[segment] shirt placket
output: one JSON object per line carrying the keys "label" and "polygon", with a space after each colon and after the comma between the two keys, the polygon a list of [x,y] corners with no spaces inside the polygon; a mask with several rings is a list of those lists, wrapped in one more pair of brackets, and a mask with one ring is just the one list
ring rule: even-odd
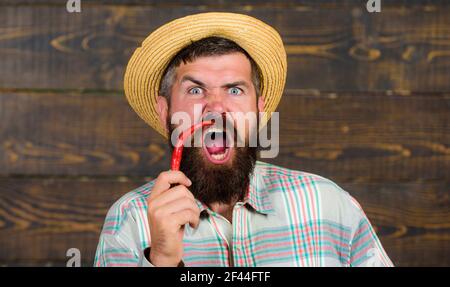
{"label": "shirt placket", "polygon": [[239,202],[234,206],[233,213],[233,231],[232,242],[230,250],[231,250],[231,255],[233,266],[243,266],[242,259],[244,257],[242,253],[243,252],[242,247],[243,242],[242,241],[242,237],[243,227],[241,223],[242,221],[242,214],[243,210],[242,208],[243,202]]}
{"label": "shirt placket", "polygon": [[220,239],[219,245],[221,246],[220,250],[224,249],[225,251],[224,259],[225,257],[228,264],[228,266],[233,266],[231,253],[229,247],[230,245],[225,235],[222,232],[220,227],[219,229],[219,224],[223,224],[219,222],[215,219],[219,219],[227,221],[226,219],[219,214],[218,214],[214,212],[210,212],[211,223],[214,229],[218,235]]}
{"label": "shirt placket", "polygon": [[[241,208],[243,204],[241,201],[235,204],[233,209],[232,218],[233,224],[230,223],[226,218],[215,212],[211,212],[211,216],[212,224],[222,242],[219,244],[224,244],[226,253],[225,255],[228,261],[228,266],[239,266],[242,265],[240,258],[243,258],[242,249],[241,245],[242,229],[241,224],[242,210]],[[222,233],[219,227],[220,222],[217,222],[217,217],[225,221],[232,225],[232,232],[231,241],[227,240],[226,236]]]}

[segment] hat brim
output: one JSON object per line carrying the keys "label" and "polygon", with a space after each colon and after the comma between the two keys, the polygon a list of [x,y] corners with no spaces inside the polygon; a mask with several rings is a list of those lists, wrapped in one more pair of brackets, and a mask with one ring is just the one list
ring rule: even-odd
{"label": "hat brim", "polygon": [[136,113],[148,124],[167,139],[168,133],[160,121],[157,109],[157,100],[160,84],[164,71],[171,60],[179,51],[193,42],[211,36],[222,37],[234,41],[249,54],[259,67],[261,74],[261,95],[264,100],[264,109],[265,115],[261,122],[261,126],[265,125],[276,108],[281,98],[286,80],[287,68],[287,61],[286,54],[282,40],[278,32],[266,23],[248,15],[222,12],[210,12],[186,16],[172,21],[160,27],[152,33],[143,41],[141,46],[135,50],[127,66],[124,78],[124,86],[125,94],[129,103]]}

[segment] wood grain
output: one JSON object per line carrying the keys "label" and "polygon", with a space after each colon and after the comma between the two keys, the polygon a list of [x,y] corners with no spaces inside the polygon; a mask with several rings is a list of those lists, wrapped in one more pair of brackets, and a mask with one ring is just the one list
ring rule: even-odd
{"label": "wood grain", "polygon": [[[4,178],[0,179],[0,247],[0,265],[38,265],[43,266],[64,265],[67,259],[65,254],[68,249],[74,247],[80,249],[83,266],[92,266],[99,234],[107,211],[114,201],[127,192],[145,183],[145,179],[135,180],[123,177],[102,179],[86,178],[44,178],[24,179]],[[397,266],[414,266],[418,265],[439,266],[448,265],[448,256],[441,256],[450,252],[450,209],[449,182],[445,183],[404,183],[394,184],[338,183],[357,199],[365,210],[370,220],[375,227],[385,249]]]}
{"label": "wood grain", "polygon": [[83,264],[92,266],[96,247],[103,222],[107,211],[115,200],[128,191],[144,182],[128,182],[123,179],[90,181],[89,179],[68,180],[48,179],[0,179],[0,264],[16,265],[29,264],[49,265],[60,264],[66,260],[66,251],[70,248],[76,248],[80,250]]}
{"label": "wood grain", "polygon": [[408,0],[382,0],[382,13],[367,13],[364,0],[213,1],[133,0],[82,0],[82,13],[67,14],[64,0],[2,0],[0,4],[0,266],[65,266],[67,248],[80,248],[83,267],[92,265],[101,227],[108,208],[122,195],[147,181],[169,167],[168,144],[140,120],[127,104],[123,95],[123,73],[131,53],[151,31],[170,20],[193,13],[213,11],[228,11],[252,15],[275,27],[282,36],[288,56],[287,88],[278,110],[280,114],[280,155],[266,162],[318,174],[334,180],[358,200],[374,226],[388,254],[397,266],[450,266],[450,65],[450,1]]}
{"label": "wood grain", "polygon": [[68,14],[63,5],[5,5],[0,12],[0,88],[51,89],[70,89],[121,90],[124,70],[130,56],[139,43],[153,30],[168,21],[185,15],[213,10],[245,13],[256,17],[272,25],[281,33],[288,55],[287,88],[324,91],[382,91],[389,90],[405,92],[449,92],[450,42],[450,10],[444,2],[429,3],[421,5],[407,5],[405,1],[386,9],[381,13],[370,14],[365,11],[364,5],[338,5],[336,1],[324,1],[320,4],[293,5],[294,1],[286,2],[292,6],[263,5],[260,0],[246,5],[213,8],[213,1],[206,1],[206,5],[192,6],[154,6],[150,0],[149,5],[99,5],[88,4],[82,13]]}
{"label": "wood grain", "polygon": [[[450,121],[449,117],[450,97],[446,94],[424,95],[394,95],[383,93],[359,94],[299,94],[293,90],[287,92],[279,107],[280,117],[280,152],[277,157],[266,161],[287,167],[339,178],[346,181],[387,182],[448,179],[450,164]],[[53,93],[27,93],[12,92],[0,94],[0,175],[107,175],[154,176],[162,170],[168,169],[170,156],[167,143],[149,127],[131,110],[122,94],[113,95],[82,93],[67,94]]]}
{"label": "wood grain", "polygon": [[[368,0],[286,0],[278,1],[256,0],[236,0],[232,2],[227,1],[213,0],[184,1],[182,3],[178,0],[167,0],[163,1],[157,0],[87,0],[82,2],[82,6],[113,5],[124,5],[128,6],[135,5],[156,6],[158,7],[173,6],[177,7],[184,6],[196,6],[219,7],[250,6],[277,8],[278,7],[299,7],[332,8],[360,7],[366,4]],[[427,5],[432,6],[437,4],[442,6],[449,3],[444,0],[384,0],[382,4],[387,8],[417,5]],[[43,5],[61,5],[62,0],[1,0],[0,5],[28,5],[32,6]]]}

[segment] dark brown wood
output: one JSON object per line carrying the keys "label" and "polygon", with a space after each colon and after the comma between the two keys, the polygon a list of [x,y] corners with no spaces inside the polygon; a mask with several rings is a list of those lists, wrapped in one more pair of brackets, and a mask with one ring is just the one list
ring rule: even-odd
{"label": "dark brown wood", "polygon": [[[158,0],[91,0],[83,1],[81,0],[82,6],[96,6],[100,5],[104,6],[109,5],[125,5],[123,6],[139,5],[163,7],[169,6],[176,7],[195,6],[218,7],[225,7],[229,8],[237,6],[261,7],[269,7],[273,8],[282,7],[301,7],[305,6],[315,8],[325,8],[362,7],[367,3],[367,0],[288,0],[278,1],[256,0],[236,0],[232,2],[227,1],[213,0],[182,1],[176,0],[168,0],[164,1]],[[431,6],[434,4],[444,5],[449,3],[444,0],[383,0],[382,5],[387,8],[396,7],[427,4]],[[0,5],[12,5],[16,6],[23,5],[62,5],[63,0],[1,0]]]}
{"label": "dark brown wood", "polygon": [[335,181],[358,200],[376,229],[387,252],[397,266],[450,266],[450,240],[450,2],[422,0],[382,0],[382,12],[370,14],[365,9],[366,0],[239,1],[107,0],[82,1],[82,13],[67,14],[64,1],[56,0],[0,0],[0,266],[65,266],[67,248],[79,247],[83,266],[91,266],[101,227],[108,208],[122,195],[147,181],[169,167],[168,144],[140,120],[127,104],[122,91],[124,69],[132,52],[151,31],[170,20],[190,14],[211,11],[229,11],[252,15],[274,26],[281,33],[288,55],[287,89],[279,107],[281,123],[279,156],[265,161],[291,168],[319,174]]}
{"label": "dark brown wood", "polygon": [[[145,183],[145,179],[135,180],[124,178],[103,179],[79,178],[70,179],[46,178],[24,179],[4,178],[0,179],[0,250],[0,265],[65,265],[67,249],[74,247],[80,249],[83,265],[88,266],[92,265],[99,234],[107,211],[114,201],[127,192]],[[338,183],[359,201],[376,230],[385,249],[397,266],[442,266],[449,265],[449,257],[444,255],[450,253],[450,214],[449,183],[402,183],[394,184],[376,183],[372,184],[360,183]]]}
{"label": "dark brown wood", "polygon": [[[450,167],[450,130],[449,109],[450,97],[446,94],[424,95],[393,95],[382,93],[360,94],[299,94],[294,90],[289,90],[279,106],[280,118],[280,152],[277,157],[266,161],[287,167],[339,178],[346,181],[387,182],[448,179]],[[0,94],[0,175],[107,175],[154,176],[169,167],[170,155],[167,142],[149,127],[131,110],[122,94],[108,95],[104,94],[15,93],[11,92]]]}
{"label": "dark brown wood", "polygon": [[96,247],[104,219],[109,208],[121,195],[144,183],[144,181],[130,182],[123,178],[98,180],[80,179],[75,180],[67,179],[8,179],[2,178],[0,182],[0,264],[17,265],[62,265],[67,260],[66,251],[70,248],[76,248],[80,250],[83,264],[92,266]]}
{"label": "dark brown wood", "polygon": [[23,5],[4,5],[0,11],[0,88],[53,89],[96,89],[121,90],[124,69],[133,50],[154,29],[170,20],[190,14],[208,11],[233,11],[255,16],[272,25],[281,33],[288,53],[288,88],[327,91],[379,91],[390,90],[406,92],[437,92],[450,91],[449,75],[450,63],[449,43],[450,11],[445,1],[424,5],[409,5],[404,1],[397,5],[386,6],[382,13],[367,13],[364,3],[341,5],[336,1],[323,1],[319,4],[304,3],[284,5],[273,4],[261,5],[262,1],[255,1],[247,5],[238,5],[231,8],[214,6],[211,0],[205,6],[182,5],[153,6],[150,0],[149,5],[117,5],[86,5],[82,12],[70,14],[65,11],[64,5]]}

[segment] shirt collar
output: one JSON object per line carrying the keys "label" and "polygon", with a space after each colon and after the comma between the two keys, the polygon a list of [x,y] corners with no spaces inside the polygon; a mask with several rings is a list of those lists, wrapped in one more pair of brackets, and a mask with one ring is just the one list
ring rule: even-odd
{"label": "shirt collar", "polygon": [[249,190],[248,191],[245,202],[248,202],[257,212],[265,214],[269,214],[274,212],[272,203],[266,184],[265,180],[266,176],[263,172],[263,170],[257,166],[256,166],[250,180]]}
{"label": "shirt collar", "polygon": [[[244,201],[244,204],[248,203],[250,206],[258,212],[264,214],[271,214],[275,212],[267,189],[265,179],[265,175],[261,168],[258,167],[257,163],[252,174],[250,180],[249,188]],[[208,206],[202,202],[196,199],[196,202],[201,212],[206,211],[210,212]]]}

